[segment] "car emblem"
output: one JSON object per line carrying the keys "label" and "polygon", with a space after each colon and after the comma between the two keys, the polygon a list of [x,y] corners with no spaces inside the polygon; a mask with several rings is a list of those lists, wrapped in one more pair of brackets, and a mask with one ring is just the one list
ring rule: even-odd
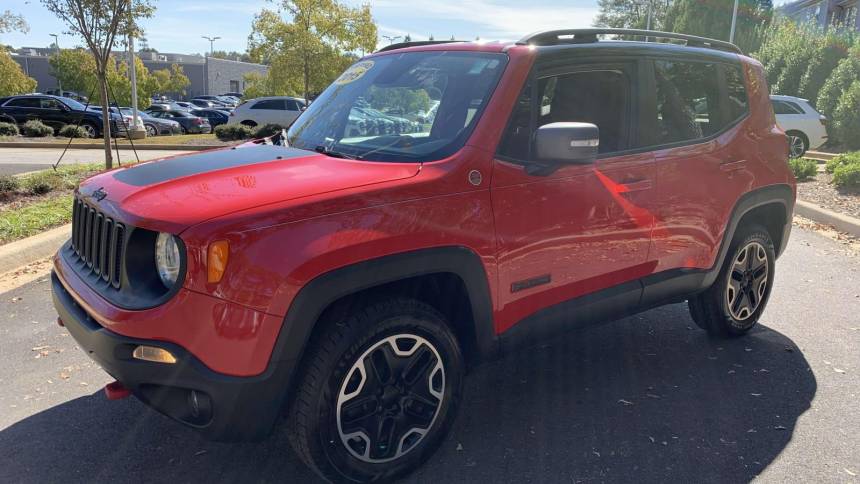
{"label": "car emblem", "polygon": [[101,201],[107,197],[107,193],[104,191],[103,187],[101,187],[92,192],[91,197],[97,201]]}

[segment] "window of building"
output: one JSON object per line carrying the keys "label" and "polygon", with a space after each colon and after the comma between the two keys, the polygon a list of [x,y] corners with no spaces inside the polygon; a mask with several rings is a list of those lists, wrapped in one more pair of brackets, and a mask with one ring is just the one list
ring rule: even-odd
{"label": "window of building", "polygon": [[230,80],[229,83],[231,92],[239,92],[240,90],[240,81],[236,80]]}
{"label": "window of building", "polygon": [[655,61],[655,73],[657,101],[657,136],[658,144],[666,144],[705,138],[718,132],[723,127],[719,115],[720,110],[717,65],[709,63],[665,61]]}

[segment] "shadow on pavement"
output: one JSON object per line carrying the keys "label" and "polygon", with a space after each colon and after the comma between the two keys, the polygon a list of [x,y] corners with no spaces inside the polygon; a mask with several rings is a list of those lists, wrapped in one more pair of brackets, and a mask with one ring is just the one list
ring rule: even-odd
{"label": "shadow on pavement", "polygon": [[[816,381],[803,355],[790,339],[764,325],[745,338],[711,342],[691,321],[684,305],[673,305],[605,325],[578,331],[478,368],[470,376],[460,414],[448,439],[430,461],[408,479],[423,482],[623,481],[748,482],[772,462],[790,441],[798,417],[808,409],[816,391]],[[53,407],[0,431],[0,482],[160,481],[164,482],[245,481],[315,482],[314,476],[293,456],[283,432],[260,444],[217,444],[202,440],[193,432],[149,410],[134,399],[111,403],[100,392]]]}

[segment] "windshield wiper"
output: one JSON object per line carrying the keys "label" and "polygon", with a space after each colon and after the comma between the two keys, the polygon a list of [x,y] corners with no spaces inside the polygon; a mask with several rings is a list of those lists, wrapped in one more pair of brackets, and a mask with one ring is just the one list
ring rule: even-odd
{"label": "windshield wiper", "polygon": [[356,157],[344,153],[332,150],[322,145],[318,145],[313,150],[317,152],[331,157],[354,160]]}

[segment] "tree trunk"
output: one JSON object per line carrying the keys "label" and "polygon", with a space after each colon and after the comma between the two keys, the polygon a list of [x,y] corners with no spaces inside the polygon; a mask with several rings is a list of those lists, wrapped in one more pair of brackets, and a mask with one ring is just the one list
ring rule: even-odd
{"label": "tree trunk", "polygon": [[105,157],[105,165],[106,169],[112,169],[111,135],[110,122],[112,116],[109,107],[109,101],[107,84],[106,79],[106,74],[101,72],[98,74],[101,94],[102,116],[102,131],[104,143]]}

